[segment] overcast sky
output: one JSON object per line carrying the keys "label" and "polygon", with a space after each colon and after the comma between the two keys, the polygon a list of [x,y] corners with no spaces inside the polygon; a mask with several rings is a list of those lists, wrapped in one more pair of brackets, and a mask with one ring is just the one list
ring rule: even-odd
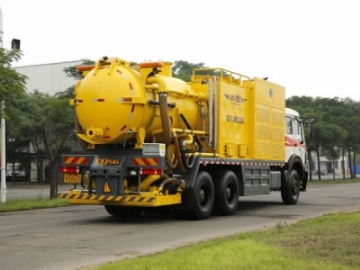
{"label": "overcast sky", "polygon": [[165,60],[169,61],[184,60],[194,63],[202,62],[211,67],[220,67],[252,77],[269,77],[269,80],[286,87],[287,96],[302,95],[317,97],[349,97],[360,102],[360,1],[356,0],[188,0],[69,0],[54,1],[44,0],[0,0],[0,5],[3,15],[4,47],[9,49],[12,38],[20,39],[24,57],[15,66],[51,63],[85,59],[96,60],[103,56],[114,56],[127,60],[137,62]]}

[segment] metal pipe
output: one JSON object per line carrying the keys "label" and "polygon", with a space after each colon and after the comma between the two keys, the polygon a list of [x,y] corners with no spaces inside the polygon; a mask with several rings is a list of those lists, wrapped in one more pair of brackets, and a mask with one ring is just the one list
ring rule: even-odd
{"label": "metal pipe", "polygon": [[164,80],[161,77],[157,76],[151,76],[147,78],[146,83],[150,85],[153,84],[157,84],[158,86],[159,98],[159,102],[160,112],[163,130],[163,138],[162,142],[167,145],[169,145],[171,141],[171,132],[170,130],[171,126],[169,114],[167,98],[168,96],[168,92],[166,88],[166,84]]}
{"label": "metal pipe", "polygon": [[[184,129],[178,128],[171,128],[171,132],[174,134],[175,133],[182,133],[198,135],[206,135],[207,133],[208,132],[197,130]],[[152,133],[152,135],[154,135],[158,134],[162,132],[162,130],[154,130]]]}
{"label": "metal pipe", "polygon": [[[187,133],[187,137],[182,141],[181,149],[180,150],[182,163],[184,167],[188,170],[189,170],[194,166],[195,162],[195,158],[192,154],[188,155],[187,156],[187,150],[186,146],[189,144],[193,144],[194,140],[192,135],[188,134]],[[189,160],[187,158],[189,155]],[[190,162],[188,161],[190,160]]]}
{"label": "metal pipe", "polygon": [[6,202],[6,195],[7,191],[6,182],[6,142],[5,138],[6,134],[5,129],[5,122],[4,113],[5,105],[5,101],[1,101],[1,202]]}
{"label": "metal pipe", "polygon": [[153,84],[157,84],[158,86],[158,91],[161,92],[169,92],[166,89],[166,84],[164,80],[158,76],[152,76],[147,78],[146,83],[150,85]]}
{"label": "metal pipe", "polygon": [[[6,195],[7,191],[6,182],[6,145],[5,134],[6,136],[5,127],[5,120],[4,116],[5,102],[3,99],[1,102],[1,202],[6,202]],[[0,7],[0,48],[2,48],[3,33],[2,24],[2,11]]]}
{"label": "metal pipe", "polygon": [[175,147],[175,154],[180,166],[181,170],[185,172],[186,170],[182,162],[181,156],[181,152],[178,140],[176,133],[173,133],[173,143]]}
{"label": "metal pipe", "polygon": [[212,80],[209,79],[208,82],[208,103],[209,121],[209,139],[208,146],[211,147],[213,142],[213,90],[212,92],[213,85]]}
{"label": "metal pipe", "polygon": [[[188,129],[192,130],[192,128],[188,122],[183,114],[181,112],[180,116],[182,120],[185,124]],[[199,147],[200,147],[200,151],[204,150],[203,149],[202,145],[199,139],[195,136],[195,140]]]}
{"label": "metal pipe", "polygon": [[153,182],[158,180],[159,178],[160,180],[160,175],[150,175],[147,177],[141,182],[140,187],[140,191],[148,191],[149,187]]}
{"label": "metal pipe", "polygon": [[163,135],[162,141],[165,145],[169,145],[171,141],[171,129],[170,131],[171,126],[169,114],[167,99],[167,93],[159,93],[159,101],[161,120],[162,121]]}
{"label": "metal pipe", "polygon": [[194,143],[194,138],[191,134],[187,134],[185,139],[183,140],[182,141],[182,148],[186,148],[186,146]]}
{"label": "metal pipe", "polygon": [[215,75],[214,77],[214,142],[213,149],[216,150],[217,144],[217,121],[218,109],[217,92],[217,79]]}
{"label": "metal pipe", "polygon": [[200,106],[200,114],[202,126],[202,128],[204,131],[206,126],[205,121],[205,109],[202,103]]}

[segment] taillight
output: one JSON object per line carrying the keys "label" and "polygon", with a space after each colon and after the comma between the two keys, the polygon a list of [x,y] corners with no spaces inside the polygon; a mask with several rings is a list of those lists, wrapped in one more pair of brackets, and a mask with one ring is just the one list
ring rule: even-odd
{"label": "taillight", "polygon": [[64,173],[79,173],[79,166],[61,166],[61,172]]}
{"label": "taillight", "polygon": [[161,175],[162,173],[162,169],[158,168],[144,168],[140,167],[140,174],[143,175]]}

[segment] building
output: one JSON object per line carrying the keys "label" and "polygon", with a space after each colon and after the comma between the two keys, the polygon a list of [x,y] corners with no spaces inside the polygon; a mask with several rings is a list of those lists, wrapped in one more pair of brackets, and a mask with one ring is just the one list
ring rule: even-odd
{"label": "building", "polygon": [[[341,157],[337,160],[334,161],[334,165],[333,163],[330,159],[329,161],[326,157],[321,156],[320,159],[320,171],[324,174],[331,174],[335,171],[335,175],[339,175],[341,176],[343,175],[343,171],[342,168],[344,167],[346,171],[345,172],[347,176],[349,173],[347,169],[348,167],[347,156],[345,156],[343,162]],[[344,164],[344,166],[342,166],[342,161]]]}
{"label": "building", "polygon": [[58,92],[63,91],[72,86],[75,85],[76,81],[74,78],[65,77],[64,68],[79,65],[83,62],[80,60],[72,61],[56,63],[14,67],[15,70],[20,73],[27,76],[28,78],[26,87],[28,91],[32,91],[37,90],[43,93],[47,93],[51,96]]}

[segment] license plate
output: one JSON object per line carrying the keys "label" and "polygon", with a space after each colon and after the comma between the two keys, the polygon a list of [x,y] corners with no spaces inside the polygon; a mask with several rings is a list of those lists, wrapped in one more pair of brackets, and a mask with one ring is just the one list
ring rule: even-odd
{"label": "license plate", "polygon": [[81,182],[81,174],[79,173],[64,173],[64,183],[76,184],[80,184]]}

